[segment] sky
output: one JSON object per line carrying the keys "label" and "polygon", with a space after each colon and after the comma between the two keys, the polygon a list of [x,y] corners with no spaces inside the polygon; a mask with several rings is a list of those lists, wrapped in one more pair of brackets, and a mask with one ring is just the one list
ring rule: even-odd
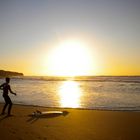
{"label": "sky", "polygon": [[[83,74],[88,75],[140,75],[140,4],[140,0],[0,0],[0,69],[6,70],[10,70],[24,73],[24,75],[57,75],[58,66],[65,67],[59,63],[64,63],[64,60],[58,61],[57,68],[55,65],[55,71],[51,66],[49,61],[52,54],[56,54],[55,50],[61,44],[65,44],[66,40],[72,41],[75,40],[80,43],[86,44],[85,47],[89,52],[90,58],[90,68],[84,73],[79,73],[79,75]],[[88,53],[84,55],[84,54],[77,53],[77,57],[81,55],[84,59]],[[84,68],[84,62],[78,70],[77,71]],[[63,69],[61,74],[62,76],[64,71],[69,69]],[[69,65],[75,67],[78,62],[73,65]],[[63,55],[63,51],[58,56]],[[55,57],[55,60],[60,58]],[[65,59],[64,56],[61,58]]]}

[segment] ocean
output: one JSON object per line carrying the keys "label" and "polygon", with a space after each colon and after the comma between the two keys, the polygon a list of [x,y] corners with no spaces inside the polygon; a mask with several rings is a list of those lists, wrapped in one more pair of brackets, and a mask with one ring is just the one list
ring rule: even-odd
{"label": "ocean", "polygon": [[[13,91],[17,93],[17,96],[9,94],[14,104],[32,105],[39,106],[49,107],[66,108],[73,108],[88,109],[105,110],[136,111],[140,111],[140,76],[97,76],[79,77],[73,78],[69,77],[65,78],[64,77],[58,78],[52,78],[43,76],[39,77],[34,77],[27,76],[20,78],[21,77],[12,78],[10,84]],[[0,97],[0,102],[3,103],[4,101],[2,97],[2,89],[0,92],[1,96]],[[4,83],[4,79],[0,79],[0,84]]]}

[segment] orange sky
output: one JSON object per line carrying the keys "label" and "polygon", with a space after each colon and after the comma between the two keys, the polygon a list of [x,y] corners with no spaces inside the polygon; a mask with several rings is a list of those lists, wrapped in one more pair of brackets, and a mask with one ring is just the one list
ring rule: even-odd
{"label": "orange sky", "polygon": [[[123,1],[114,1],[106,0],[94,1],[88,0],[79,2],[74,0],[69,1],[61,0],[58,2],[57,0],[51,1],[48,0],[44,1],[31,1],[26,0],[22,1],[5,1],[1,2],[0,11],[0,18],[1,16],[0,25],[0,69],[22,72],[26,75],[140,75],[140,58],[139,54],[140,50],[140,44],[139,40],[140,36],[140,1],[135,0],[129,1],[121,0]],[[70,43],[75,41],[75,44]],[[69,43],[65,44],[68,40]]]}

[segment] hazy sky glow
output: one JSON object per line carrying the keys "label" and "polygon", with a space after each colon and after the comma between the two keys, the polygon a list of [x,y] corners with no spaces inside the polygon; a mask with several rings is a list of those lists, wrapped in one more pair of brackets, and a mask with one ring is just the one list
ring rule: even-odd
{"label": "hazy sky glow", "polygon": [[91,61],[93,64],[89,72],[85,73],[88,75],[140,75],[140,0],[0,0],[0,69],[17,71],[22,72],[26,75],[53,75],[49,69],[48,60],[51,51],[66,40],[77,40],[86,44],[87,49],[89,50],[92,56]]}

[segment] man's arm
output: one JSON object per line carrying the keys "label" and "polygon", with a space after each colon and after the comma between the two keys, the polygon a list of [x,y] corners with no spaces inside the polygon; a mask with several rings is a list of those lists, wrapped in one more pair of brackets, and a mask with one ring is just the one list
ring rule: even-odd
{"label": "man's arm", "polygon": [[3,86],[5,84],[2,84],[1,86],[0,84],[0,89],[3,90]]}
{"label": "man's arm", "polygon": [[9,89],[10,93],[16,95],[16,93],[14,93],[11,89],[10,85],[9,84]]}

